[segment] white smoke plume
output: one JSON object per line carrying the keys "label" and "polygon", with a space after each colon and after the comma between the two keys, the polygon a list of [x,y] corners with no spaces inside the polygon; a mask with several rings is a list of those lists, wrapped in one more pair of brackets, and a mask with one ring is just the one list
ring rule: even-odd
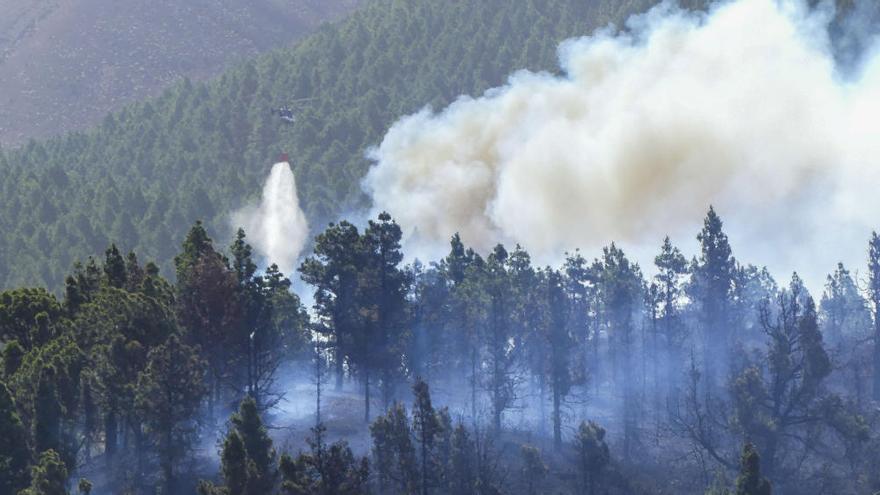
{"label": "white smoke plume", "polygon": [[589,255],[613,240],[622,244],[648,265],[667,233],[690,254],[696,254],[695,236],[710,204],[720,213],[738,259],[770,266],[782,278],[796,269],[816,288],[839,259],[856,268],[863,266],[870,231],[880,226],[880,172],[880,57],[866,56],[857,74],[844,77],[836,64],[828,29],[834,14],[827,9],[811,10],[803,1],[739,0],[718,4],[707,13],[687,12],[666,4],[629,20],[626,31],[606,30],[592,36],[566,41],[558,49],[563,76],[523,71],[512,75],[507,84],[477,98],[463,97],[437,114],[429,108],[398,121],[370,154],[375,163],[362,183],[376,211],[388,210],[405,228],[407,249],[424,258],[444,254],[451,234],[460,232],[465,242],[485,250],[496,242],[520,243],[541,260],[556,261],[563,251],[583,247]]}
{"label": "white smoke plume", "polygon": [[261,203],[257,206],[248,206],[231,215],[234,226],[244,228],[250,242],[267,264],[275,263],[284,274],[292,276],[297,260],[307,240],[309,232],[307,221],[299,202],[294,174],[288,162],[280,162],[273,165],[269,176],[263,188]]}

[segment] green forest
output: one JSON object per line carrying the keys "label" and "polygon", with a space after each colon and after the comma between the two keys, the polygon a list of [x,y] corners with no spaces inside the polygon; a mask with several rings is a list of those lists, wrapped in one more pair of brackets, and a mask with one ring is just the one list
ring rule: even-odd
{"label": "green forest", "polygon": [[[667,236],[647,258],[605,238],[588,251],[556,252],[553,263],[513,242],[479,250],[454,233],[436,259],[415,260],[396,219],[386,212],[363,218],[371,206],[360,185],[371,163],[367,155],[398,119],[428,106],[437,109],[500,86],[517,70],[556,72],[558,42],[623,20],[652,6],[656,0],[370,0],[344,20],[327,25],[300,42],[245,61],[208,82],[179,81],[160,95],[108,115],[100,126],[0,151],[0,495],[673,495],[879,495],[880,476],[880,235],[867,229],[857,247],[866,270],[840,263],[816,286],[739,258],[721,216],[728,211],[700,205],[690,258]],[[263,263],[256,234],[231,225],[231,212],[255,201],[276,157],[289,153],[301,204],[311,225],[310,239],[291,274]],[[275,110],[288,105],[296,112],[288,123]],[[797,224],[804,210],[793,204],[789,220]],[[681,6],[700,9],[704,0],[691,0]],[[787,255],[792,243],[772,246]],[[644,211],[638,199],[625,207]]]}
{"label": "green forest", "polygon": [[[591,260],[574,251],[558,267],[535,267],[525,249],[498,245],[484,258],[453,236],[446,256],[427,265],[402,263],[401,229],[388,214],[381,214],[362,230],[345,221],[331,225],[314,240],[315,250],[298,269],[315,298],[311,316],[274,266],[259,273],[242,230],[226,250],[216,246],[201,223],[193,225],[173,261],[176,282],[167,281],[154,265],[110,246],[100,261],[91,258],[68,275],[61,299],[44,289],[19,289],[0,293],[0,340],[3,344],[0,386],[0,493],[65,495],[74,484],[79,493],[255,494],[683,494],[736,495],[873,493],[880,489],[877,401],[880,397],[880,347],[863,345],[880,333],[880,235],[868,242],[869,286],[863,297],[850,271],[839,265],[815,300],[797,275],[779,285],[765,270],[737,262],[717,213],[710,208],[699,235],[700,255],[689,262],[667,238],[660,246],[651,278],[614,243]],[[290,424],[280,414],[292,401],[308,411]],[[307,372],[292,380],[285,377],[291,366]]]}
{"label": "green forest", "polygon": [[[380,0],[371,2],[342,22],[326,26],[300,43],[244,63],[205,84],[182,81],[158,97],[108,115],[96,129],[33,142],[0,155],[0,287],[45,285],[57,291],[74,261],[102,250],[112,242],[159,261],[162,272],[170,276],[174,245],[179,245],[193,220],[200,219],[226,239],[231,240],[230,212],[256,196],[273,160],[283,152],[289,153],[297,177],[302,204],[312,225],[321,225],[365,203],[359,184],[369,164],[365,155],[396,119],[430,104],[439,109],[461,94],[475,95],[503,83],[509,74],[519,69],[556,70],[556,47],[562,39],[589,34],[594,28],[619,21],[653,3],[648,0],[583,2],[574,0],[453,2]],[[290,126],[271,114],[273,109],[305,97],[311,99],[296,106],[298,120]]]}

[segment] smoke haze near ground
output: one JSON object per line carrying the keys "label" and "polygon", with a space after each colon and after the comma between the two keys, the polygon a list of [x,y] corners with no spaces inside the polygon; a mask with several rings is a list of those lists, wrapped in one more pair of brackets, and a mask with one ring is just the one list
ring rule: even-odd
{"label": "smoke haze near ground", "polygon": [[259,255],[269,264],[275,263],[285,275],[291,276],[295,268],[296,262],[308,236],[308,224],[304,213],[299,204],[294,174],[286,161],[274,164],[263,189],[261,203],[257,206],[248,206],[234,213],[232,219],[235,228],[242,227]]}
{"label": "smoke haze near ground", "polygon": [[478,98],[463,97],[437,114],[429,108],[398,121],[370,154],[375,163],[362,183],[376,211],[388,210],[403,226],[408,254],[431,259],[447,251],[449,237],[458,230],[465,242],[486,251],[494,242],[520,243],[543,261],[555,261],[562,251],[582,247],[589,254],[614,240],[629,248],[644,265],[649,263],[667,233],[690,254],[696,254],[695,236],[710,203],[723,218],[736,255],[741,261],[769,265],[780,280],[797,269],[812,287],[819,287],[838,260],[858,269],[863,266],[870,232],[880,224],[877,161],[880,152],[880,63],[875,55],[862,55],[856,69],[839,70],[828,29],[834,14],[827,9],[810,10],[803,1],[741,0],[717,5],[707,13],[687,12],[665,4],[630,20],[624,32],[607,31],[563,43],[558,50],[563,76],[519,71],[506,84]]}

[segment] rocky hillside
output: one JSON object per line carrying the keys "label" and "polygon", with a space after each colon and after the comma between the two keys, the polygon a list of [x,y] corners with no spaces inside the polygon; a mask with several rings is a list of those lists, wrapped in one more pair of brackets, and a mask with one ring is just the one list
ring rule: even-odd
{"label": "rocky hillside", "polygon": [[109,111],[156,94],[181,77],[203,79],[218,73],[234,62],[291,42],[312,31],[323,22],[340,18],[354,9],[362,0],[132,0],[0,0],[0,143],[7,147],[27,140],[87,127],[99,121]]}

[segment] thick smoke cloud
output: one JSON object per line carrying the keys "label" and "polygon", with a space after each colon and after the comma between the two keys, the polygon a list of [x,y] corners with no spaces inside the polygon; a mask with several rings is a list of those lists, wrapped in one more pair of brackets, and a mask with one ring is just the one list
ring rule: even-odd
{"label": "thick smoke cloud", "polygon": [[268,264],[275,263],[285,275],[292,276],[296,263],[308,236],[308,226],[305,215],[299,204],[294,174],[286,161],[274,164],[263,189],[261,203],[257,206],[248,206],[234,213],[232,217],[234,226],[244,228],[250,242]]}
{"label": "thick smoke cloud", "polygon": [[834,14],[796,1],[742,0],[720,4],[707,13],[686,12],[665,4],[630,20],[624,32],[607,31],[562,43],[558,50],[563,76],[519,71],[505,85],[477,98],[463,97],[439,113],[427,109],[398,121],[370,154],[375,163],[362,183],[377,211],[388,210],[407,232],[407,249],[427,258],[444,253],[450,236],[458,230],[466,242],[486,250],[496,241],[519,242],[541,259],[551,261],[563,251],[579,247],[593,252],[613,239],[631,249],[646,265],[667,233],[693,255],[698,247],[693,239],[710,203],[722,214],[736,254],[744,261],[770,265],[779,275],[798,269],[815,288],[838,260],[861,268],[871,229],[880,225],[877,162],[880,156],[880,68],[877,57],[865,57],[858,70],[842,72],[836,64],[829,28]]}

